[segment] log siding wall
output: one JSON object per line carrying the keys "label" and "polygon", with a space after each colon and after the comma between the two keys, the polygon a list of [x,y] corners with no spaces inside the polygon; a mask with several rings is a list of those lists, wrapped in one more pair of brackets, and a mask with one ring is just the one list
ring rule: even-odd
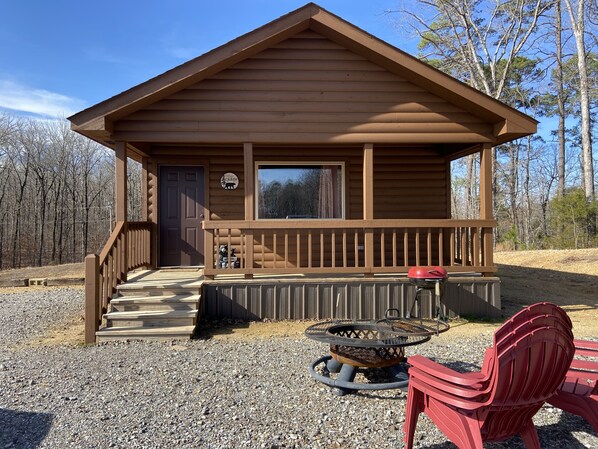
{"label": "log siding wall", "polygon": [[[375,190],[374,219],[426,218],[449,218],[446,208],[447,181],[443,170],[446,162],[434,150],[401,148],[374,148],[374,186]],[[208,190],[205,195],[210,221],[244,220],[244,184],[243,151],[241,146],[216,148],[185,148],[185,156],[160,157],[148,164],[151,175],[148,180],[149,218],[157,227],[156,188],[157,184],[156,173],[158,165],[164,163],[171,165],[203,165],[206,170]],[[254,152],[254,161],[294,161],[298,162],[335,160],[345,162],[345,219],[359,220],[363,218],[363,149],[354,147],[313,147],[307,148],[255,147]],[[254,259],[257,267],[270,267],[285,260],[293,267],[299,253],[302,258],[307,257],[307,239],[303,238],[298,253],[296,245],[291,245],[286,255],[279,252],[285,242],[279,241],[275,243],[273,234],[267,234],[256,242]],[[227,238],[214,240],[215,246],[225,244],[235,247],[238,255],[243,257],[244,248],[241,242],[241,232],[233,230],[230,236],[224,228],[221,234]],[[239,187],[233,191],[221,188],[220,179],[225,172],[234,172],[239,178]],[[313,266],[319,265],[321,256],[319,243],[314,240]],[[392,234],[384,236],[387,260],[391,261]],[[364,244],[362,235],[358,236],[358,241],[354,242],[355,235],[347,235],[347,243],[351,248]],[[156,151],[156,155],[181,151],[175,148],[165,147]],[[380,235],[376,233],[376,258],[380,253]],[[342,241],[339,236],[336,254],[342,254]],[[350,265],[355,265],[353,250],[347,257]],[[320,237],[329,242],[329,231]],[[410,241],[410,252],[414,251],[415,243]],[[325,259],[329,258],[331,253],[325,250]],[[423,234],[420,246],[425,247]],[[277,244],[276,257],[273,252]]]}
{"label": "log siding wall", "polygon": [[[433,218],[449,218],[445,199],[448,183],[444,169],[446,160],[434,150],[422,148],[374,148],[374,219]],[[185,155],[180,155],[181,149],[172,146],[154,150],[158,157],[147,165],[151,174],[148,180],[149,218],[157,227],[156,203],[156,173],[158,165],[164,163],[171,165],[203,165],[206,170],[208,190],[205,195],[210,221],[244,220],[244,188],[243,147],[236,146],[215,148],[185,148]],[[363,219],[363,149],[356,147],[295,147],[291,148],[273,147],[254,147],[254,162],[269,161],[343,161],[345,165],[345,219],[358,220]],[[285,255],[281,251],[285,243],[279,239],[276,243],[273,234],[267,234],[256,241],[254,259],[256,267],[271,267],[286,260],[289,268],[295,265],[298,255],[305,261],[307,254],[307,237],[302,238],[300,247],[291,244]],[[241,240],[241,231],[233,230],[230,235],[224,228],[220,234],[227,237],[215,239],[214,246],[225,244],[234,247],[238,255],[244,257],[244,249]],[[239,187],[233,191],[221,188],[220,179],[225,172],[234,172],[239,178]],[[364,245],[363,234],[355,241],[355,235],[349,234],[345,243],[339,235],[335,253],[341,257],[343,243],[352,248]],[[393,237],[391,233],[384,236],[386,260],[392,261]],[[318,241],[313,241],[312,266],[320,265],[321,249]],[[377,233],[375,237],[375,257],[379,259],[381,250],[381,235]],[[355,266],[355,250],[347,254],[347,264]],[[329,241],[329,230],[316,237]],[[413,240],[409,244],[411,259],[416,246]],[[326,249],[324,256],[327,265],[332,253]],[[426,245],[423,233],[419,242],[422,248]],[[163,157],[174,152],[179,156]],[[363,257],[363,253],[358,252],[356,257]],[[157,249],[157,242],[153,242],[153,247]],[[288,238],[297,239],[293,234]],[[433,252],[437,251],[435,242]]]}
{"label": "log siding wall", "polygon": [[114,138],[133,141],[216,143],[220,144],[249,142],[260,143],[412,143],[486,142],[492,140],[493,127],[481,119],[312,31],[304,31],[217,74],[134,113],[114,123]]}

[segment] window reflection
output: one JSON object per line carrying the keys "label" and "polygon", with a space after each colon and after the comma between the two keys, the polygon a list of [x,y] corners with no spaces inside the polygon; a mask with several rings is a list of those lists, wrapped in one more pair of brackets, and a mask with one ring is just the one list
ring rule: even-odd
{"label": "window reflection", "polygon": [[258,219],[343,219],[343,170],[343,165],[338,163],[326,164],[259,164],[258,169]]}

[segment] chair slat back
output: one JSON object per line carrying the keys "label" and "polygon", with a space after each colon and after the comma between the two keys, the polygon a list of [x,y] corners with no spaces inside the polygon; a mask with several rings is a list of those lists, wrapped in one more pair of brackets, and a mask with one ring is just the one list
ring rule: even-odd
{"label": "chair slat back", "polygon": [[519,407],[529,404],[540,403],[551,397],[562,382],[570,364],[575,350],[571,336],[555,327],[551,326],[522,328],[518,339],[510,345],[502,344],[495,355],[496,370],[495,375],[495,389],[492,395],[491,408]]}

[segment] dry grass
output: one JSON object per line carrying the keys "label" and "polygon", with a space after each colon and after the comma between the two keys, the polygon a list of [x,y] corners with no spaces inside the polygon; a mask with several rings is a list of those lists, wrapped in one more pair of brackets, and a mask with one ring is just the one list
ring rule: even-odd
{"label": "dry grass", "polygon": [[4,270],[0,271],[0,281],[8,281],[14,279],[48,278],[59,279],[81,278],[84,277],[84,263],[73,263],[71,264],[67,264],[38,267],[29,267],[25,268]]}
{"label": "dry grass", "polygon": [[[526,305],[540,301],[550,301],[563,306],[573,321],[575,334],[579,339],[598,336],[598,249],[584,249],[582,250],[560,250],[501,252],[495,253],[495,260],[498,265],[502,296],[507,316]],[[203,335],[215,339],[245,341],[270,338],[302,338],[304,330],[314,321],[286,321],[282,322],[255,322],[205,329]],[[82,314],[78,314],[63,324],[49,329],[45,334],[26,343],[30,346],[73,345],[82,344],[84,331],[84,323]],[[61,266],[23,269],[0,272],[0,279],[35,277],[75,277],[82,276],[83,264],[70,264]],[[499,324],[491,323],[459,321],[452,323],[451,329],[442,336],[449,341],[465,336],[492,333]],[[0,288],[0,293],[21,292],[28,290],[23,288]],[[29,287],[35,289],[39,289],[48,287]]]}

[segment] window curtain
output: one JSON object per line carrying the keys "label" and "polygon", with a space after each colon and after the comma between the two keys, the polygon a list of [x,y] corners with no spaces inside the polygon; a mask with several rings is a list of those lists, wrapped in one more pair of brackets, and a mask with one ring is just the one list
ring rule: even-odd
{"label": "window curtain", "polygon": [[331,219],[341,217],[340,192],[338,167],[329,165],[324,165],[320,172],[318,205],[319,213],[319,218]]}

